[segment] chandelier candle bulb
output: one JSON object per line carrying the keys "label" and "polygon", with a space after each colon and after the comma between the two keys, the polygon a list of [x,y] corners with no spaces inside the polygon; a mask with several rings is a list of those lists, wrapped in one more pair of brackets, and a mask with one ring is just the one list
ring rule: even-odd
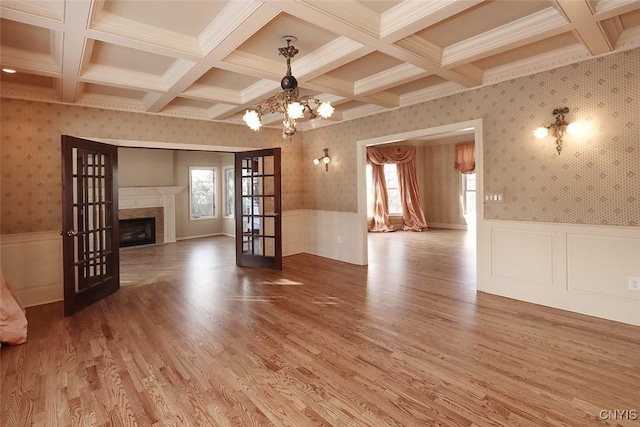
{"label": "chandelier candle bulb", "polygon": [[262,125],[261,116],[266,112],[283,114],[283,138],[291,138],[296,132],[296,120],[304,118],[305,110],[309,113],[310,119],[314,120],[318,117],[326,119],[332,116],[335,109],[328,101],[322,102],[317,98],[307,95],[299,96],[298,83],[291,71],[291,60],[299,51],[290,43],[298,40],[293,36],[286,36],[282,38],[288,43],[286,47],[278,48],[279,53],[287,59],[287,69],[286,74],[281,81],[281,87],[283,91],[259,103],[255,110],[247,110],[242,118],[248,127],[255,131],[259,130]]}

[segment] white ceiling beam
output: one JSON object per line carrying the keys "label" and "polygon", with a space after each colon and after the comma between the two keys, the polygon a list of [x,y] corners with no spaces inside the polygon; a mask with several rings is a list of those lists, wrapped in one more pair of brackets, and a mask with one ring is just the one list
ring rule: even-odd
{"label": "white ceiling beam", "polygon": [[[233,1],[228,4],[225,9],[214,21],[220,24],[219,28],[220,33],[213,35],[209,31],[211,24],[208,28],[205,43],[208,52],[201,61],[196,64],[167,90],[166,94],[160,98],[150,107],[149,112],[159,112],[177,96],[184,91],[213,68],[220,68],[223,59],[227,57],[239,46],[280,13],[278,9],[261,3],[251,2]],[[234,16],[233,25],[225,25],[217,19],[228,19],[229,13]],[[213,39],[218,43],[214,48],[209,44]],[[230,13],[225,10],[230,7]],[[246,7],[248,3],[252,7]]]}
{"label": "white ceiling beam", "polygon": [[86,29],[88,25],[91,9],[91,0],[78,0],[73,2],[73,6],[69,5],[65,8],[64,36],[62,52],[62,72],[61,101],[67,103],[74,103],[77,98],[78,86],[79,82],[78,78],[83,60],[83,55],[86,38]]}
{"label": "white ceiling beam", "polygon": [[435,61],[431,58],[424,58],[414,52],[410,52],[388,43],[377,35],[368,30],[363,30],[359,25],[353,25],[341,18],[339,12],[329,13],[327,3],[335,3],[331,10],[346,2],[318,2],[266,0],[270,3],[280,8],[286,13],[311,22],[318,26],[368,46],[396,59],[422,68],[429,73],[439,75],[446,79],[454,81],[468,87],[478,86],[481,82],[471,80],[466,77],[441,67],[439,61]]}
{"label": "white ceiling beam", "polygon": [[574,33],[579,40],[584,44],[591,54],[595,56],[613,51],[615,42],[609,39],[599,24],[593,13],[588,1],[584,0],[580,1],[574,0],[555,0],[556,3],[564,13],[572,24]]}
{"label": "white ceiling beam", "polygon": [[382,14],[380,28],[380,38],[388,43],[392,43],[422,30],[479,4],[485,0],[468,0],[464,1],[454,0],[425,1],[423,0],[406,0]]}

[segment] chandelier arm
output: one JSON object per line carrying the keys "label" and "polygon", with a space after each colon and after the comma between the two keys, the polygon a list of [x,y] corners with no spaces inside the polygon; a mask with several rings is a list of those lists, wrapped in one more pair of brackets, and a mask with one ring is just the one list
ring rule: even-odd
{"label": "chandelier arm", "polygon": [[[278,49],[279,53],[286,58],[287,66],[287,71],[281,82],[282,91],[260,102],[253,111],[247,110],[243,118],[249,127],[254,130],[258,130],[261,125],[261,116],[267,112],[283,114],[283,137],[291,139],[296,131],[296,120],[304,117],[306,111],[312,120],[319,116],[323,118],[329,118],[333,113],[334,109],[329,102],[322,102],[318,99],[312,96],[307,95],[300,97],[296,78],[292,75],[291,68],[291,60],[299,51],[290,43],[298,40],[293,36],[286,36],[282,38],[287,41],[287,46]],[[316,110],[321,109],[320,115]]]}

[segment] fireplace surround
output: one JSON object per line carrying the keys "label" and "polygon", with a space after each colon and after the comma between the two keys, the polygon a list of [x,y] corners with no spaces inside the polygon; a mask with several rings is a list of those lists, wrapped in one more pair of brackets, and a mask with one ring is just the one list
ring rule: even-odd
{"label": "fireplace surround", "polygon": [[[156,217],[156,236],[157,243],[172,243],[176,241],[175,206],[175,195],[186,187],[180,186],[175,186],[171,187],[122,187],[118,188],[120,219],[127,219],[149,217]],[[157,210],[157,214],[152,213]]]}

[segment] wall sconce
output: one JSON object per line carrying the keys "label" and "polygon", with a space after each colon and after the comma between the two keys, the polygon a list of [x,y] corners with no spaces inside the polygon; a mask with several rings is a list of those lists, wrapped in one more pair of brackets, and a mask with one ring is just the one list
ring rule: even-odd
{"label": "wall sconce", "polygon": [[328,171],[328,166],[331,160],[328,154],[329,149],[324,147],[323,152],[323,156],[319,158],[314,159],[313,161],[315,165],[319,165],[320,163],[324,163],[325,167],[325,171],[329,172]]}
{"label": "wall sconce", "polygon": [[534,136],[539,139],[546,137],[549,133],[556,138],[556,149],[559,155],[560,155],[562,149],[563,139],[566,132],[570,134],[576,134],[580,133],[581,129],[580,125],[577,123],[567,123],[564,115],[569,113],[569,108],[567,107],[560,108],[554,109],[552,113],[555,117],[555,122],[547,126],[543,126],[535,129]]}

